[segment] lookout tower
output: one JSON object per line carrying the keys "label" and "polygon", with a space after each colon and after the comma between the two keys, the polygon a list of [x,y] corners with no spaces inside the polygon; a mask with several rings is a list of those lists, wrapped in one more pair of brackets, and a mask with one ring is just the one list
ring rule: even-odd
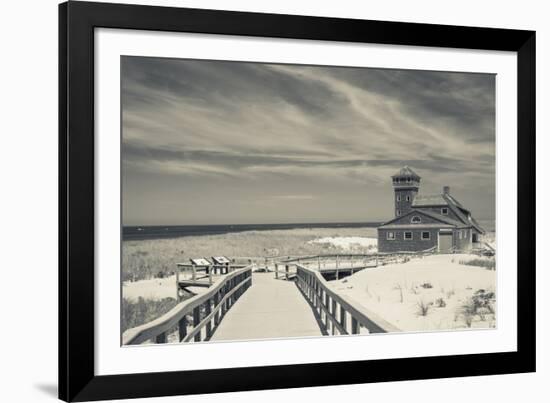
{"label": "lookout tower", "polygon": [[415,197],[418,193],[421,178],[410,168],[405,166],[399,170],[399,172],[392,176],[393,188],[394,186],[395,217],[401,216],[409,212]]}

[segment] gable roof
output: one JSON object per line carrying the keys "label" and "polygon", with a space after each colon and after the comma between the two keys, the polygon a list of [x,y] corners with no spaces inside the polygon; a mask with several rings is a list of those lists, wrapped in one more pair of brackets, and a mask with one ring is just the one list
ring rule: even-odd
{"label": "gable roof", "polygon": [[[464,227],[465,225],[458,221],[448,217],[429,211],[420,210],[416,209],[412,209],[412,210],[405,214],[401,216],[396,217],[380,226],[379,228],[386,228],[403,227],[409,224],[395,224],[395,222],[409,216],[418,215],[423,215],[431,218],[435,220],[440,222],[442,227]],[[414,224],[415,226],[420,227],[426,224]]]}
{"label": "gable roof", "polygon": [[485,231],[477,222],[472,216],[469,210],[463,207],[455,198],[448,194],[443,194],[442,197],[446,200],[449,207],[459,218],[463,223],[473,227],[481,233],[485,235]]}
{"label": "gable roof", "polygon": [[442,194],[424,195],[419,194],[413,199],[412,207],[423,206],[446,206],[448,202],[444,199]]}
{"label": "gable roof", "polygon": [[411,210],[423,213],[427,216],[428,216],[436,220],[453,225],[459,227],[463,227],[464,225],[465,224],[452,218],[432,211],[427,211],[415,209]]}
{"label": "gable roof", "polygon": [[413,171],[410,167],[406,166],[403,166],[394,176],[393,174],[392,178],[404,176],[408,176],[413,177],[417,179],[421,179],[421,177]]}
{"label": "gable roof", "polygon": [[[484,235],[485,231],[472,216],[469,210],[464,207],[461,203],[452,196],[444,193],[445,194],[422,195],[418,195],[413,199],[412,208],[419,208],[429,206],[448,206],[460,220],[459,226],[471,226]],[[445,217],[429,211],[430,214],[435,214],[441,217],[445,218]]]}

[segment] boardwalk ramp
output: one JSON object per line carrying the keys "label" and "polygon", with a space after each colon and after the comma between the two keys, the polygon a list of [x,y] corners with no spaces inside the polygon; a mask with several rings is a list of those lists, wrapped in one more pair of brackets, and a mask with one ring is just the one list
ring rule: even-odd
{"label": "boardwalk ramp", "polygon": [[213,341],[242,340],[316,336],[321,336],[322,334],[319,324],[311,307],[294,282],[275,279],[272,273],[253,273],[252,278],[253,285],[240,299],[231,310],[227,312],[226,316],[214,333],[211,339]]}

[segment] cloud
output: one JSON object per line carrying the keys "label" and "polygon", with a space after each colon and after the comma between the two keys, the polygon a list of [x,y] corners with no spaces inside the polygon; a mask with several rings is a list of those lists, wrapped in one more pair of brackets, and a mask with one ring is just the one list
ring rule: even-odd
{"label": "cloud", "polygon": [[[163,178],[166,188],[157,190],[160,198],[169,196],[171,186],[180,186],[181,181],[201,181],[202,189],[228,182],[245,194],[260,183],[275,187],[279,195],[301,195],[285,188],[290,183],[320,188],[306,194],[314,195],[329,186],[352,193],[358,185],[374,191],[390,186],[388,177],[402,165],[410,165],[420,172],[427,189],[444,182],[464,191],[494,187],[495,135],[495,83],[493,75],[482,74],[287,65],[136,57],[122,57],[123,175],[134,198],[140,198],[140,179],[155,175]],[[494,215],[494,207],[486,205],[484,209]]]}

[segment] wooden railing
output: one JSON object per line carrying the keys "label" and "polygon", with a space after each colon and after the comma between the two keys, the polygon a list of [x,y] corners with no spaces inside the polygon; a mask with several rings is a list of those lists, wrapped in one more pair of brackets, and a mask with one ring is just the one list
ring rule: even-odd
{"label": "wooden railing", "polygon": [[318,271],[307,268],[299,264],[296,264],[296,271],[297,285],[301,290],[305,298],[309,301],[319,318],[324,331],[328,334],[359,334],[362,328],[366,329],[370,333],[374,333],[397,332],[399,329],[372,312],[368,310],[350,297],[338,295]]}
{"label": "wooden railing", "polygon": [[230,309],[239,298],[252,284],[252,267],[248,266],[228,274],[220,279],[205,292],[180,303],[166,314],[148,323],[128,330],[123,334],[122,341],[124,345],[140,344],[150,340],[156,343],[166,343],[169,335],[177,329],[178,338],[179,342],[199,342],[203,339],[206,341],[210,339],[226,312]]}

